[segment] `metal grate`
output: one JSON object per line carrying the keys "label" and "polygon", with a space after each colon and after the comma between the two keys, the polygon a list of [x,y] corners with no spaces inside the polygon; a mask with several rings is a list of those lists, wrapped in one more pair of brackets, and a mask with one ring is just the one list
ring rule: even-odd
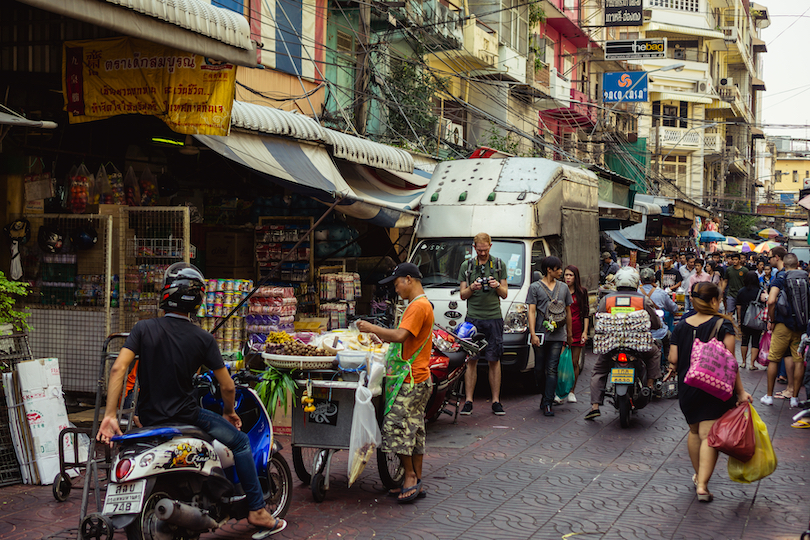
{"label": "metal grate", "polygon": [[[31,238],[21,249],[23,279],[32,285],[32,291],[24,300],[25,307],[31,314],[28,320],[33,329],[29,337],[33,357],[55,357],[59,359],[63,390],[70,392],[93,393],[96,375],[98,352],[105,338],[113,329],[111,306],[111,290],[114,280],[111,269],[113,215],[88,215],[29,214],[24,216],[31,224]],[[50,242],[40,241],[40,234],[48,231],[56,235]],[[94,231],[97,238],[95,243],[90,242]]]}
{"label": "metal grate", "polygon": [[[22,477],[14,448],[13,441],[9,427],[9,416],[2,384],[0,384],[0,486],[15,484],[22,482]],[[26,334],[13,334],[6,336],[0,336],[0,371],[7,371],[13,369],[19,362],[32,359],[31,352]]]}

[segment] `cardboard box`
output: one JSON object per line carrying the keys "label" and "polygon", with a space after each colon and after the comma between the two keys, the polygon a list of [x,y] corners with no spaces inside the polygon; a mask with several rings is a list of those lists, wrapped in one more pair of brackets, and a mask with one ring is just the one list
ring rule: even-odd
{"label": "cardboard box", "polygon": [[209,232],[206,236],[206,261],[209,266],[224,267],[252,267],[255,263],[255,255],[254,236],[252,232]]}
{"label": "cardboard box", "polygon": [[256,280],[256,270],[254,266],[236,267],[212,266],[206,265],[205,276],[208,279],[243,279]]}

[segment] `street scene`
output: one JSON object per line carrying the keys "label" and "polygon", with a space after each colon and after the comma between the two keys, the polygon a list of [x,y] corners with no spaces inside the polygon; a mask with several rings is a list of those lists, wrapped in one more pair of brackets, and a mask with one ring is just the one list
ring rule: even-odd
{"label": "street scene", "polygon": [[0,538],[70,540],[321,539],[651,539],[810,540],[810,369],[810,115],[807,104],[810,75],[800,64],[810,26],[810,6],[790,0],[414,0],[375,2],[344,0],[6,0],[0,4],[0,322]]}

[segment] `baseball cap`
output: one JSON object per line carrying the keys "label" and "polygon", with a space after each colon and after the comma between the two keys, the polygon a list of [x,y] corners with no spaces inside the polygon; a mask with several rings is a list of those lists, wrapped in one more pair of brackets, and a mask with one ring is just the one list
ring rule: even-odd
{"label": "baseball cap", "polygon": [[601,254],[601,258],[604,259],[608,258],[612,258],[612,256],[609,251],[608,253],[607,251]]}
{"label": "baseball cap", "polygon": [[423,277],[419,269],[415,264],[406,262],[407,263],[401,263],[395,267],[391,275],[390,276],[379,281],[379,284],[384,284],[389,283],[400,277],[412,277],[420,279]]}

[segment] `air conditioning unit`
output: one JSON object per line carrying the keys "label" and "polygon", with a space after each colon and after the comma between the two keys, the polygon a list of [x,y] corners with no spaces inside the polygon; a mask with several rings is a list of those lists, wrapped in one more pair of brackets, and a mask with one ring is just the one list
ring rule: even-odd
{"label": "air conditioning unit", "polygon": [[459,146],[464,146],[463,131],[463,126],[448,120],[444,123],[444,129],[443,140],[452,144]]}
{"label": "air conditioning unit", "polygon": [[720,79],[720,86],[724,88],[730,88],[734,86],[733,78],[731,77],[728,77]]}
{"label": "air conditioning unit", "polygon": [[650,21],[652,18],[652,10],[650,9],[646,9],[642,11],[644,21]]}
{"label": "air conditioning unit", "polygon": [[722,30],[724,34],[724,41],[731,43],[736,43],[738,39],[738,29],[735,27],[723,27]]}
{"label": "air conditioning unit", "polygon": [[711,87],[710,82],[708,79],[706,79],[695,81],[694,93],[705,94],[710,93]]}

